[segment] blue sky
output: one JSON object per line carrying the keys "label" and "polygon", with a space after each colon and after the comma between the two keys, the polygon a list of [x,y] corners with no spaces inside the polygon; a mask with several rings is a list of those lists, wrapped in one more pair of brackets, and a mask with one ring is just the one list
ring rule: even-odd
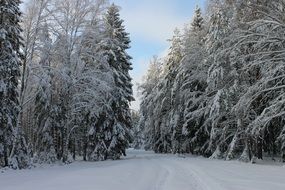
{"label": "blue sky", "polygon": [[[167,39],[171,38],[173,31],[176,27],[183,28],[184,24],[191,22],[196,5],[198,5],[203,8],[206,0],[113,0],[113,2],[121,7],[121,17],[124,21],[127,30],[130,34],[131,40],[131,48],[128,53],[133,57],[133,70],[131,74],[134,84],[141,82],[143,76],[147,70],[149,60],[155,55],[164,55],[169,45]],[[134,89],[134,95],[137,100],[132,103],[132,109],[139,110],[139,99],[135,84]]]}

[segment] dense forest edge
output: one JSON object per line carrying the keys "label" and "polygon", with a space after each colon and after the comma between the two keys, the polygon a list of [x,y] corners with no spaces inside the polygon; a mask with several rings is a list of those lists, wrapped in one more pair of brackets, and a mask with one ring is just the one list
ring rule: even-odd
{"label": "dense forest edge", "polygon": [[285,81],[284,46],[285,22],[284,18],[285,10],[285,0],[279,0],[269,1],[265,0],[209,0],[206,10],[206,14],[202,14],[201,9],[197,7],[192,22],[186,25],[183,31],[175,30],[173,37],[170,41],[168,56],[161,58],[154,57],[150,64],[148,72],[140,88],[142,99],[139,120],[135,130],[137,138],[135,143],[137,147],[143,146],[148,150],[153,150],[158,153],[190,153],[207,157],[229,160],[234,159],[254,163],[259,159],[266,157],[285,162]]}
{"label": "dense forest edge", "polygon": [[132,80],[129,73],[132,68],[131,57],[127,52],[130,47],[130,38],[124,27],[124,22],[120,17],[120,8],[106,0],[30,0],[26,2],[21,13],[19,0],[2,0],[0,6],[0,168],[7,167],[15,169],[31,168],[34,164],[70,163],[78,159],[89,161],[115,160],[126,154],[126,149],[130,147],[152,150],[157,153],[192,154],[213,158],[229,160],[234,159],[255,163],[258,158],[270,157],[274,160],[285,161],[285,60],[284,56],[285,36],[285,2],[281,0],[270,1],[264,0],[208,0],[204,13],[197,7],[191,22],[185,25],[183,30],[176,29],[170,43],[168,54],[163,58],[155,57],[151,60],[149,69],[143,81],[138,87],[142,98],[139,112],[130,110],[130,104],[133,99]]}
{"label": "dense forest edge", "polygon": [[130,40],[119,14],[119,7],[104,0],[31,0],[24,3],[24,15],[20,10],[20,0],[2,0],[0,4],[0,94],[0,167],[9,167],[15,169],[29,168],[35,163],[53,163],[57,161],[70,164],[78,156],[84,160],[93,161],[99,161],[109,159],[119,159],[125,152],[132,140],[130,103],[133,99],[131,79],[129,72],[132,68],[131,59],[126,50],[130,48]]}

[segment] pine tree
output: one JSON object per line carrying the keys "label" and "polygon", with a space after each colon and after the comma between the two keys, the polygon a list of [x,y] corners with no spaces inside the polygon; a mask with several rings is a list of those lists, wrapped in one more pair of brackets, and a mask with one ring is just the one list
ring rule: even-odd
{"label": "pine tree", "polygon": [[[201,9],[197,6],[196,5],[196,9],[194,15],[190,24],[187,24],[184,30],[183,42],[183,51],[184,55],[187,55],[195,49],[193,47],[202,45],[203,39],[202,39],[204,34],[203,33],[205,26],[204,19],[202,15]],[[194,40],[195,42],[192,41]]]}
{"label": "pine tree", "polygon": [[96,161],[101,160],[101,161],[107,159],[108,150],[106,140],[109,136],[109,126],[113,119],[113,114],[111,106],[113,100],[113,96],[112,94],[115,87],[113,73],[106,56],[104,41],[105,34],[102,30],[102,23],[97,20],[91,20],[91,24],[86,28],[83,35],[81,36],[82,40],[82,44],[81,48],[83,47],[82,57],[83,65],[80,74],[77,79],[76,88],[76,92],[74,95],[74,107],[75,113],[80,113],[78,118],[76,119],[79,126],[83,123],[82,130],[84,145],[84,160]]}
{"label": "pine tree", "polygon": [[19,7],[20,1],[18,0],[13,1],[7,0],[0,1],[0,75],[0,106],[1,104],[0,113],[0,166],[4,167],[9,166],[15,169],[21,169],[27,167],[29,163],[29,160],[27,156],[27,151],[24,137],[22,135],[22,130],[19,125],[18,118],[20,109],[19,106],[18,82],[20,75],[21,56],[20,49],[22,44],[20,34],[21,33],[20,22],[21,13]]}
{"label": "pine tree", "polygon": [[134,100],[132,93],[132,87],[131,78],[128,71],[132,70],[131,63],[131,57],[127,54],[126,50],[130,48],[130,43],[129,34],[125,30],[123,24],[123,20],[120,19],[119,9],[116,5],[112,4],[108,9],[105,19],[105,24],[106,28],[105,35],[105,46],[106,56],[109,64],[113,72],[114,80],[115,81],[114,98],[111,106],[112,108],[113,116],[110,117],[114,120],[110,123],[109,130],[109,134],[105,137],[107,141],[108,153],[107,157],[114,159],[118,159],[121,155],[125,155],[125,151],[132,139],[131,134],[131,116],[129,106],[130,102]]}
{"label": "pine tree", "polygon": [[180,64],[183,57],[183,51],[182,38],[179,30],[175,28],[173,37],[169,40],[171,44],[169,50],[168,54],[165,61],[165,67],[164,69],[165,75],[162,80],[164,85],[162,90],[164,97],[163,102],[165,106],[163,106],[161,111],[157,110],[155,111],[159,113],[164,109],[165,114],[159,117],[164,117],[165,120],[164,125],[160,126],[163,131],[168,131],[169,134],[160,133],[165,135],[165,137],[162,136],[165,141],[160,144],[171,144],[167,146],[171,148],[166,148],[165,152],[171,151],[172,153],[180,152],[180,138],[182,134],[180,129],[183,128],[179,125],[181,118],[180,99],[180,95],[177,90],[176,87],[177,82],[176,79],[178,73],[178,69]]}
{"label": "pine tree", "polygon": [[159,84],[162,77],[162,62],[158,57],[154,57],[150,62],[150,65],[146,75],[142,84],[139,85],[139,90],[142,95],[142,101],[140,105],[140,120],[138,125],[142,128],[144,137],[145,137],[145,144],[144,148],[147,150],[154,150],[154,147],[158,134],[160,134],[159,128],[155,126],[158,122],[156,120],[156,115],[159,113],[155,113],[155,107],[160,104],[158,103],[154,100],[154,98],[158,92],[158,84]]}
{"label": "pine tree", "polygon": [[207,134],[206,128],[204,125],[205,119],[205,104],[207,101],[207,97],[205,93],[206,86],[206,79],[207,67],[204,61],[204,57],[206,53],[205,48],[205,44],[204,40],[205,36],[205,29],[204,20],[201,16],[201,10],[197,7],[192,21],[189,27],[190,28],[186,28],[184,36],[185,41],[184,48],[185,56],[181,65],[179,69],[179,75],[180,79],[178,78],[181,84],[177,85],[181,87],[181,92],[183,99],[183,103],[184,107],[183,112],[182,134],[184,135],[184,139],[182,144],[182,148],[183,152],[193,152],[202,154],[206,140]]}
{"label": "pine tree", "polygon": [[135,149],[142,149],[144,145],[144,139],[143,130],[143,126],[139,124],[140,120],[139,112],[135,111],[133,111],[131,112],[132,116],[132,120],[133,132],[134,133],[133,136],[134,140],[132,144],[132,147]]}
{"label": "pine tree", "polygon": [[[176,121],[174,121],[170,118],[176,118],[177,114],[177,107],[178,103],[175,98],[176,98],[172,88],[175,83],[175,79],[177,74],[177,69],[179,65],[182,58],[182,44],[180,32],[178,29],[176,29],[172,38],[169,40],[171,44],[169,51],[162,68],[164,73],[161,76],[157,73],[160,69],[159,61],[155,58],[151,64],[151,68],[148,72],[147,79],[142,86],[144,93],[144,95],[147,101],[143,101],[141,105],[143,113],[142,114],[142,119],[140,123],[145,126],[146,146],[147,149],[151,147],[155,152],[165,153],[169,153],[174,151],[178,153],[178,142],[174,146],[172,142],[176,137],[176,125]],[[152,86],[152,88],[147,88],[148,86]],[[157,75],[153,75],[154,72]],[[155,82],[154,79],[158,79]]]}
{"label": "pine tree", "polygon": [[230,113],[233,106],[232,98],[236,91],[235,90],[236,85],[234,85],[235,81],[234,76],[232,76],[232,67],[229,58],[228,54],[225,53],[228,44],[227,42],[230,31],[231,30],[229,22],[228,11],[221,7],[217,6],[211,16],[209,23],[209,30],[206,37],[207,53],[208,51],[207,63],[209,66],[208,73],[207,86],[207,92],[210,96],[209,101],[207,107],[208,121],[209,125],[210,137],[209,145],[207,149],[210,155],[213,154],[211,158],[216,157],[220,158],[227,149],[227,147],[225,147],[224,140],[228,138],[228,134],[227,134],[230,129],[231,124],[228,121],[230,117]]}
{"label": "pine tree", "polygon": [[201,10],[202,9],[198,6],[196,6],[196,7],[193,20],[191,24],[191,30],[193,31],[197,31],[201,30],[202,27],[203,29],[204,21]]}

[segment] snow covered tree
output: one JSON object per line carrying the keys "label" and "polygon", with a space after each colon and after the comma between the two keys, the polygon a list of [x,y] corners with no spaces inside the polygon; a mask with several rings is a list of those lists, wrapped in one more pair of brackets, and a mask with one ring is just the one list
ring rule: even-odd
{"label": "snow covered tree", "polygon": [[178,130],[179,126],[176,126],[179,124],[181,117],[179,105],[180,105],[180,98],[178,92],[177,94],[174,88],[176,83],[176,77],[178,72],[178,68],[180,64],[183,57],[182,42],[182,38],[179,30],[175,29],[172,39],[169,40],[171,44],[169,50],[169,52],[166,58],[164,68],[164,76],[161,80],[162,87],[161,91],[161,95],[163,95],[161,105],[161,110],[156,110],[157,113],[164,114],[158,117],[163,117],[165,121],[161,122],[160,129],[162,130],[161,137],[165,141],[161,140],[161,144],[166,148],[165,152],[179,152],[179,144],[178,139],[181,134]]}
{"label": "snow covered tree", "polygon": [[19,113],[21,114],[19,118],[27,140],[31,155],[35,152],[34,148],[35,148],[36,135],[37,127],[34,120],[35,119],[34,114],[34,101],[39,90],[38,83],[46,80],[42,77],[46,76],[43,71],[42,64],[39,65],[39,61],[43,59],[41,57],[44,51],[42,47],[44,42],[39,38],[43,37],[42,32],[44,29],[45,24],[44,22],[47,17],[47,13],[45,9],[49,0],[42,0],[38,1],[34,0],[25,1],[25,12],[22,23],[23,33],[22,31],[23,42],[25,45],[23,48],[23,62],[21,70],[22,75],[21,78],[20,103],[22,111]]}
{"label": "snow covered tree", "polygon": [[141,117],[152,117],[153,119],[147,121],[145,124],[146,148],[151,147],[155,152],[159,152],[166,153],[171,152],[177,147],[172,147],[172,132],[174,129],[175,125],[171,119],[173,116],[177,114],[175,106],[177,102],[173,100],[174,96],[172,92],[172,88],[175,82],[175,77],[176,79],[178,65],[179,65],[182,58],[182,43],[180,33],[178,29],[176,29],[173,36],[171,40],[169,40],[171,44],[168,55],[164,61],[163,69],[163,73],[160,78],[156,81],[152,82],[153,77],[157,77],[161,75],[153,76],[152,77],[153,73],[158,72],[160,68],[158,59],[154,59],[150,69],[148,73],[147,80],[142,86],[142,88],[146,87],[149,85],[154,85],[153,88],[148,90],[147,88],[143,89],[144,93],[145,98],[149,99],[150,97],[151,102],[144,102],[140,105],[144,108],[140,110],[144,112]]}
{"label": "snow covered tree", "polygon": [[[191,23],[186,25],[184,29],[183,40],[183,50],[184,56],[185,56],[191,52],[192,50],[193,52],[193,45],[195,45],[195,43],[193,43],[193,38],[195,35],[195,38],[199,38],[197,42],[198,42],[202,43],[203,39],[202,38],[204,37],[202,33],[200,33],[204,30],[205,26],[204,19],[202,16],[202,12],[200,8],[201,7],[196,6],[195,12],[192,20]],[[202,44],[198,44],[196,45],[200,45]]]}
{"label": "snow covered tree", "polygon": [[143,129],[144,129],[142,125],[140,125],[140,117],[139,112],[135,111],[133,111],[131,112],[132,118],[133,133],[133,137],[134,141],[133,140],[132,147],[135,149],[142,149],[144,145],[144,133]]}
{"label": "snow covered tree", "polygon": [[210,138],[209,145],[207,149],[208,153],[214,157],[222,158],[224,153],[227,149],[227,145],[224,141],[232,134],[227,134],[231,131],[234,124],[230,123],[232,115],[230,114],[234,103],[234,96],[237,92],[235,83],[238,81],[234,80],[236,76],[228,55],[226,51],[225,51],[228,45],[229,37],[231,30],[230,21],[231,17],[228,13],[232,10],[226,9],[220,5],[217,6],[210,18],[209,25],[209,30],[206,39],[207,53],[208,51],[207,64],[209,65],[207,83],[207,91],[209,99],[206,112],[208,116],[207,122],[208,122],[210,134]]}
{"label": "snow covered tree", "polygon": [[[141,105],[141,119],[145,126],[146,148],[150,148],[157,152],[164,152],[183,153],[193,151],[193,141],[203,141],[194,137],[197,135],[204,140],[203,136],[197,133],[203,123],[203,100],[205,100],[204,94],[206,86],[206,74],[207,70],[204,64],[203,57],[205,53],[204,48],[204,33],[203,19],[201,16],[201,10],[197,8],[194,16],[193,21],[185,31],[183,39],[178,30],[175,30],[173,38],[170,40],[171,44],[169,52],[164,62],[163,75],[155,82],[151,92],[143,94],[144,98]],[[142,86],[146,86],[150,82],[146,81]],[[195,127],[191,121],[199,123]],[[196,143],[194,147],[199,147]],[[191,110],[192,105],[195,109]],[[200,108],[195,112],[197,108]]]}
{"label": "snow covered tree", "polygon": [[75,113],[79,113],[80,118],[77,119],[79,123],[84,123],[83,129],[84,153],[84,159],[92,161],[104,160],[107,159],[108,150],[106,141],[109,137],[109,133],[108,129],[110,124],[113,120],[112,110],[111,105],[114,98],[113,95],[113,91],[115,87],[115,84],[112,70],[108,62],[108,58],[105,54],[104,45],[104,22],[102,22],[101,18],[96,18],[96,20],[92,20],[89,26],[85,28],[85,30],[82,36],[82,53],[81,57],[83,65],[77,78],[76,87],[76,91],[74,95],[74,108]]}
{"label": "snow covered tree", "polygon": [[285,158],[284,127],[284,61],[283,57],[284,41],[284,1],[248,0],[210,0],[208,18],[203,21],[200,8],[196,9],[193,21],[185,30],[183,40],[182,58],[177,67],[171,67],[175,64],[169,64],[166,56],[166,66],[163,75],[158,78],[156,82],[151,83],[145,82],[142,86],[151,86],[152,90],[144,88],[141,109],[141,123],[145,124],[145,130],[146,148],[152,149],[156,152],[170,152],[177,153],[190,152],[213,158],[236,159],[255,162],[256,158],[263,159],[264,155],[274,157],[279,156],[283,162]]}
{"label": "snow covered tree", "polygon": [[20,34],[22,30],[19,24],[21,13],[19,7],[20,1],[16,0],[14,1],[4,0],[0,2],[0,102],[1,106],[0,111],[0,166],[3,167],[8,166],[16,169],[20,169],[28,167],[29,161],[26,143],[20,126],[18,121],[19,111],[19,101],[18,82],[20,75],[20,68],[22,56],[19,48],[22,46],[22,40]]}
{"label": "snow covered tree", "polygon": [[45,23],[40,32],[39,39],[41,45],[39,45],[39,57],[40,57],[38,70],[39,74],[35,72],[32,74],[38,74],[40,77],[37,91],[34,104],[34,119],[36,126],[37,139],[35,143],[34,152],[35,156],[34,161],[41,163],[54,163],[57,159],[56,152],[54,143],[53,134],[54,129],[53,126],[53,120],[52,89],[52,73],[50,69],[51,59],[51,55],[52,41],[50,37],[49,30],[47,23]]}
{"label": "snow covered tree", "polygon": [[155,123],[156,117],[154,117],[155,106],[157,106],[156,102],[154,100],[154,96],[156,95],[157,91],[157,86],[162,77],[162,62],[158,57],[154,57],[150,62],[148,71],[147,72],[146,76],[145,76],[142,84],[140,84],[138,89],[142,96],[142,100],[140,106],[140,112],[139,129],[140,127],[143,131],[143,135],[145,136],[145,141],[144,148],[147,150],[153,149],[153,146],[155,142],[156,137],[160,132],[158,127],[155,127]]}
{"label": "snow covered tree", "polygon": [[[283,109],[284,103],[283,93],[284,87],[284,62],[282,58],[282,53],[284,34],[283,27],[282,14],[284,14],[284,1],[278,1],[272,2],[264,1],[260,1],[257,6],[252,6],[253,13],[259,16],[247,22],[248,29],[240,32],[241,34],[237,36],[237,46],[239,50],[236,59],[243,63],[243,71],[242,80],[247,89],[241,97],[235,108],[237,114],[239,114],[239,144],[243,144],[244,149],[242,156],[249,160],[254,161],[256,158],[263,159],[263,152],[269,153],[273,155],[279,154],[284,155],[282,148],[276,149],[283,143],[280,137],[282,137],[282,131],[284,124],[282,117],[284,113]],[[237,145],[232,148],[237,151]]]}
{"label": "snow covered tree", "polygon": [[204,112],[205,106],[205,101],[207,101],[207,97],[205,96],[206,82],[206,77],[207,67],[205,64],[204,57],[206,53],[205,50],[205,44],[204,40],[205,36],[205,29],[204,20],[201,16],[201,10],[197,7],[194,15],[192,23],[185,29],[184,40],[185,38],[184,50],[185,54],[180,67],[176,85],[180,87],[180,92],[182,99],[182,103],[184,106],[183,111],[183,115],[182,132],[183,136],[182,148],[183,152],[192,152],[201,153],[205,143],[205,139],[207,134],[203,125],[205,120]]}
{"label": "snow covered tree", "polygon": [[132,88],[131,78],[128,71],[132,70],[131,63],[131,58],[126,51],[126,50],[130,48],[130,43],[129,34],[125,30],[123,24],[123,20],[120,20],[119,9],[116,5],[112,4],[108,9],[107,13],[105,17],[105,39],[103,42],[103,47],[105,51],[105,56],[112,70],[115,82],[114,95],[111,106],[112,110],[112,114],[110,117],[114,120],[110,122],[108,132],[108,136],[105,136],[106,143],[105,143],[108,149],[107,158],[118,159],[121,155],[125,155],[125,151],[129,144],[132,140],[131,133],[131,116],[129,106],[130,102],[134,100],[132,93],[133,93]]}
{"label": "snow covered tree", "polygon": [[[96,84],[95,77],[99,76],[95,74],[91,82],[91,86],[85,86],[86,83],[82,83],[83,78],[88,72],[88,75],[92,75],[90,69],[85,68],[86,63],[83,59],[83,53],[87,47],[83,45],[84,41],[84,32],[92,23],[102,15],[102,9],[104,10],[105,1],[95,1],[87,0],[81,1],[77,0],[65,1],[56,1],[50,0],[48,9],[49,15],[49,25],[52,30],[53,37],[54,40],[51,53],[51,66],[53,71],[52,84],[52,105],[51,109],[53,114],[52,119],[53,119],[54,135],[54,141],[57,157],[64,162],[71,162],[71,152],[73,152],[73,159],[75,155],[76,144],[80,144],[77,140],[75,143],[75,137],[76,131],[80,131],[84,135],[86,135],[86,128],[82,127],[84,130],[76,126],[79,121],[78,118],[82,118],[82,115],[74,115],[74,108],[77,103],[83,103],[73,101],[76,96],[79,89],[86,88],[84,92],[95,93],[98,91],[93,92]],[[86,77],[86,82],[91,79]],[[82,99],[80,100],[84,101],[87,99]],[[84,69],[88,70],[86,73]],[[79,83],[82,85],[78,87]]]}
{"label": "snow covered tree", "polygon": [[196,7],[193,20],[191,24],[191,27],[192,31],[197,31],[201,30],[201,28],[205,27],[203,26],[204,24],[204,17],[203,19],[201,8],[198,6],[196,6]]}
{"label": "snow covered tree", "polygon": [[[65,162],[71,161],[71,151],[74,159],[77,154],[81,155],[86,152],[87,130],[91,123],[83,113],[83,109],[78,109],[79,105],[89,112],[102,106],[103,102],[99,105],[94,103],[109,98],[104,91],[100,94],[97,82],[102,86],[103,82],[111,78],[104,74],[104,68],[100,68],[99,62],[106,63],[100,54],[96,52],[88,52],[99,48],[98,37],[96,41],[86,36],[84,32],[97,22],[102,22],[102,14],[105,10],[106,0],[63,1],[43,0],[38,1],[30,0],[26,7],[26,13],[24,19],[24,36],[26,47],[24,50],[26,63],[26,75],[24,81],[23,103],[29,112],[25,112],[22,120],[25,124],[25,132],[29,140],[29,145],[34,150],[30,153],[34,156],[34,161],[51,163],[56,159]],[[98,30],[102,32],[103,28],[99,28],[92,34],[94,38],[97,34]],[[93,43],[92,48],[85,46],[86,42]],[[86,107],[85,100],[89,100],[90,106]],[[87,60],[86,56],[89,59],[94,58],[93,62]],[[90,100],[86,97],[91,96],[95,98]],[[88,123],[88,127],[79,124]],[[92,120],[92,125],[97,122]],[[85,118],[86,122],[80,119]]]}

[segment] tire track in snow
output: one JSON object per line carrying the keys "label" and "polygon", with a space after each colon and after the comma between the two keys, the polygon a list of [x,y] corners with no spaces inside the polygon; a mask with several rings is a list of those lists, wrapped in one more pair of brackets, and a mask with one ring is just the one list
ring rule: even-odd
{"label": "tire track in snow", "polygon": [[160,175],[158,181],[155,186],[154,189],[155,190],[163,190],[165,189],[166,183],[169,177],[170,173],[168,169],[164,167],[160,166]]}
{"label": "tire track in snow", "polygon": [[160,177],[160,181],[161,183],[163,181],[162,185],[156,189],[154,190],[209,190],[216,189],[223,190],[223,188],[215,181],[210,178],[209,177],[205,172],[201,171],[193,165],[184,162],[184,159],[174,157],[170,158],[166,157],[165,158],[157,160],[156,161],[164,171],[168,171],[168,173],[167,177]]}
{"label": "tire track in snow", "polygon": [[179,168],[184,171],[185,175],[187,175],[192,178],[195,179],[196,183],[196,190],[201,190],[199,189],[206,190],[217,190],[215,189],[221,190],[225,190],[221,185],[210,176],[207,173],[207,171],[204,171],[200,168],[196,166],[198,165],[194,165],[190,162],[192,161],[187,159],[183,160],[175,159],[173,161],[177,168]]}
{"label": "tire track in snow", "polygon": [[156,165],[159,165],[159,174],[158,181],[154,189],[155,190],[204,190],[208,190],[208,189],[202,182],[191,170],[187,170],[181,165],[178,163],[181,161],[180,159],[163,157],[159,159],[153,160]]}

